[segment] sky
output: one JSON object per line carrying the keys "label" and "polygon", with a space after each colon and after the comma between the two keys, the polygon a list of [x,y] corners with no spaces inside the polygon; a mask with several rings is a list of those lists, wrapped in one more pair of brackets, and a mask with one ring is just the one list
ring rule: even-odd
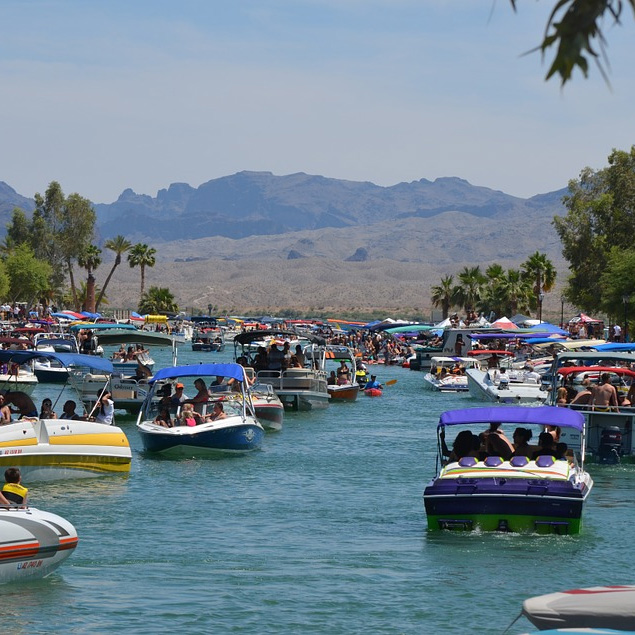
{"label": "sky", "polygon": [[526,53],[539,44],[554,0],[519,0],[516,14],[507,0],[1,0],[0,5],[0,179],[29,198],[56,179],[66,194],[77,192],[96,203],[113,203],[125,188],[153,196],[176,181],[194,186],[244,170],[289,174],[301,172],[386,186],[417,180],[455,177],[523,198],[563,188],[586,167],[603,168],[613,148],[628,150],[635,141],[634,21],[627,5],[622,26],[606,25],[610,87],[592,64],[588,80],[577,70],[574,81],[562,88],[558,79],[544,80],[552,54]]}

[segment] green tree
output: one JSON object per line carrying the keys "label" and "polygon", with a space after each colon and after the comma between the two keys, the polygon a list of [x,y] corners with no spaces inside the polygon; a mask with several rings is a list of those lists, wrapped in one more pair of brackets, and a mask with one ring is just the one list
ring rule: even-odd
{"label": "green tree", "polygon": [[0,259],[0,298],[7,298],[9,294],[11,285],[9,276],[6,268],[4,262]]}
{"label": "green tree", "polygon": [[[631,307],[635,306],[635,247],[626,250],[615,247],[609,253],[606,267],[600,278],[600,284],[603,290],[602,303],[602,309],[618,322],[622,321],[624,315],[634,318]],[[633,332],[628,329],[629,333]]]}
{"label": "green tree", "polygon": [[156,255],[156,249],[148,247],[148,245],[143,243],[136,243],[130,250],[128,256],[128,261],[131,268],[138,266],[140,267],[141,280],[140,297],[143,297],[145,282],[145,268],[154,266],[156,262],[155,253]]}
{"label": "green tree", "polygon": [[30,304],[39,297],[49,288],[49,279],[52,274],[51,267],[48,263],[36,258],[31,247],[23,243],[12,250],[5,260],[5,265],[10,281],[9,297],[11,302],[24,301]]}
{"label": "green tree", "polygon": [[116,253],[114,262],[101,291],[96,301],[95,309],[97,312],[102,301],[105,292],[116,268],[121,264],[122,259],[122,255],[131,249],[132,245],[124,236],[120,235],[108,240],[104,243],[104,247]]}
{"label": "green tree", "polygon": [[456,303],[457,288],[454,284],[454,279],[452,275],[447,275],[441,278],[440,285],[436,285],[431,288],[431,298],[433,306],[442,308],[443,320],[448,317],[450,308]]}
{"label": "green tree", "polygon": [[498,293],[501,304],[504,308],[502,312],[512,316],[520,312],[527,311],[530,307],[533,289],[530,282],[519,269],[509,269],[499,281],[498,286]]}
{"label": "green tree", "polygon": [[487,277],[482,273],[479,266],[473,267],[466,267],[458,274],[459,282],[456,299],[457,303],[464,307],[466,311],[475,309],[479,303],[483,292],[483,288],[487,281]]}
{"label": "green tree", "polygon": [[[606,72],[602,65],[602,60],[605,56],[606,41],[601,27],[606,16],[610,26],[621,24],[620,20],[625,4],[635,11],[635,0],[557,0],[546,25],[543,40],[535,50],[540,50],[543,56],[552,47],[556,47],[556,53],[545,79],[549,80],[554,75],[560,75],[562,86],[571,79],[572,73],[577,66],[587,78],[590,60],[596,63],[603,77],[607,79]],[[510,0],[512,6],[516,11],[518,0]]]}
{"label": "green tree", "polygon": [[570,272],[565,293],[569,300],[587,312],[600,310],[603,305],[603,289],[600,279],[607,266],[609,255],[613,246],[625,250],[631,248],[633,227],[635,227],[635,146],[631,146],[630,152],[614,150],[608,158],[609,166],[597,171],[586,168],[581,172],[580,179],[569,181],[569,194],[562,200],[568,211],[565,216],[555,216],[553,223],[563,246],[563,255],[568,262]]}
{"label": "green tree", "polygon": [[77,194],[72,194],[66,199],[59,183],[52,181],[43,196],[37,192],[34,197],[36,206],[30,220],[22,209],[16,208],[13,213],[12,220],[7,226],[7,235],[4,248],[11,249],[25,243],[30,246],[36,258],[47,262],[51,268],[50,286],[56,292],[63,288],[66,275],[69,276],[72,291],[75,296],[75,286],[73,274],[73,263],[92,240],[96,217],[90,201]]}
{"label": "green tree", "polygon": [[175,300],[174,295],[170,292],[169,288],[160,288],[152,285],[147,292],[141,298],[138,309],[140,314],[160,314],[168,312],[178,312],[178,305]]}

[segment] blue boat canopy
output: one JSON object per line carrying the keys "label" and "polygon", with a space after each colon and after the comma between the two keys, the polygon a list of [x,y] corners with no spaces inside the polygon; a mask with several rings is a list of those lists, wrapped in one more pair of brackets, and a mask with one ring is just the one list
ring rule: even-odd
{"label": "blue boat canopy", "polygon": [[595,345],[595,346],[584,347],[586,351],[587,348],[601,352],[609,351],[618,352],[630,352],[635,351],[635,343],[622,343],[610,342],[608,343]]}
{"label": "blue boat canopy", "polygon": [[111,361],[97,356],[86,355],[70,353],[61,353],[32,350],[8,350],[0,350],[0,361],[5,362],[13,362],[22,365],[34,359],[46,358],[59,361],[63,366],[67,368],[71,366],[82,366],[110,374],[113,372],[113,366]]}
{"label": "blue boat canopy", "polygon": [[95,331],[104,330],[110,330],[114,329],[127,330],[138,330],[135,326],[131,324],[119,323],[81,323],[77,324],[70,325],[70,331],[89,330]]}
{"label": "blue boat canopy", "polygon": [[228,363],[224,364],[200,364],[172,367],[160,369],[148,382],[152,383],[158,380],[178,378],[182,377],[219,376],[233,378],[239,381],[244,381],[244,369],[241,365],[233,363]]}
{"label": "blue boat canopy", "polygon": [[532,425],[551,425],[563,427],[568,427],[583,431],[585,420],[581,412],[561,407],[550,406],[530,407],[514,406],[506,407],[498,406],[496,407],[481,407],[447,411],[441,414],[438,428],[457,425],[500,423]]}

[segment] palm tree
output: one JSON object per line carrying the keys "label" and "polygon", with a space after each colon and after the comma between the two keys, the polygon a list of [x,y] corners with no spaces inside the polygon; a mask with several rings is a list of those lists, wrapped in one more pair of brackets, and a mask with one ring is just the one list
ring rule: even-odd
{"label": "palm tree", "polygon": [[522,272],[516,269],[509,269],[504,277],[500,279],[498,286],[498,296],[504,311],[512,316],[520,312],[528,310],[531,303],[532,290],[531,285],[528,279],[523,277]]}
{"label": "palm tree", "polygon": [[88,245],[81,253],[78,257],[78,265],[87,270],[86,295],[84,305],[86,311],[95,312],[95,279],[92,272],[101,265],[101,250],[94,245]]}
{"label": "palm tree", "polygon": [[454,279],[452,275],[447,275],[442,278],[440,284],[436,285],[431,288],[432,293],[431,298],[433,306],[442,308],[442,316],[444,320],[448,317],[450,308],[455,304],[456,300],[457,288],[454,284]]}
{"label": "palm tree", "polygon": [[160,288],[153,285],[141,298],[138,309],[141,314],[160,314],[168,312],[178,312],[178,306],[173,295],[168,288]]}
{"label": "palm tree", "polygon": [[482,273],[479,266],[474,267],[465,267],[458,275],[460,283],[457,289],[457,302],[461,304],[466,311],[475,310],[483,291],[483,287],[487,280],[486,276]]}
{"label": "palm tree", "polygon": [[557,273],[553,264],[548,258],[546,254],[537,251],[521,264],[521,269],[523,276],[531,280],[533,284],[534,306],[540,306],[540,295],[544,292],[549,292],[553,287],[556,281]]}
{"label": "palm tree", "polygon": [[156,255],[156,249],[148,247],[148,245],[143,243],[137,243],[130,249],[130,253],[128,255],[128,261],[131,268],[138,266],[140,267],[141,277],[140,297],[142,297],[144,293],[145,279],[145,267],[153,267],[156,262],[155,253]]}
{"label": "palm tree", "polygon": [[115,269],[121,264],[122,256],[125,252],[129,251],[132,245],[123,235],[118,235],[114,238],[110,239],[105,242],[104,247],[116,253],[115,260],[102,289],[98,297],[95,305],[95,309],[98,310]]}

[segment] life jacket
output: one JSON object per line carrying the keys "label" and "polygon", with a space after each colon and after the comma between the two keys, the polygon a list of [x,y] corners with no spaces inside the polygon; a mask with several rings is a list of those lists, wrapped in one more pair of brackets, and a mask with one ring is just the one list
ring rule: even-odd
{"label": "life jacket", "polygon": [[2,491],[6,498],[12,502],[19,504],[23,504],[25,499],[27,495],[28,489],[19,484],[15,483],[5,483],[2,488]]}

